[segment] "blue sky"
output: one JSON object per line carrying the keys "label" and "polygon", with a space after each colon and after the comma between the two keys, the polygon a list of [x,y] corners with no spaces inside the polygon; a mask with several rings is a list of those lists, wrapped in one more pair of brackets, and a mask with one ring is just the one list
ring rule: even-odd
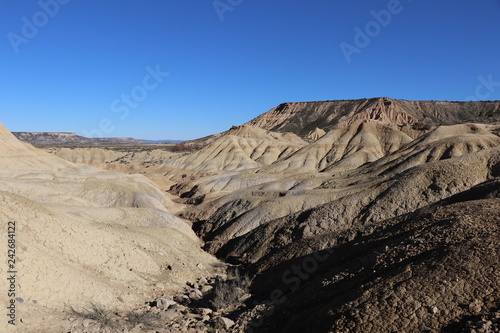
{"label": "blue sky", "polygon": [[191,139],[219,132],[247,121],[283,102],[360,98],[386,96],[393,98],[424,100],[458,100],[477,99],[500,100],[500,0],[390,0],[350,1],[312,0],[308,1],[272,0],[81,0],[0,0],[0,119],[11,131],[71,131],[82,135],[115,137],[126,136],[149,139]]}

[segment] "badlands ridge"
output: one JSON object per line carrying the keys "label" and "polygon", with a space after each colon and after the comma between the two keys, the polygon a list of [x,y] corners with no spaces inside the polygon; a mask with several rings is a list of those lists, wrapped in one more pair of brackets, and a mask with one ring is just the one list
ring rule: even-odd
{"label": "badlands ridge", "polygon": [[17,221],[19,256],[19,291],[23,298],[18,311],[26,332],[63,322],[65,304],[80,306],[90,299],[115,308],[133,308],[161,294],[176,293],[188,282],[216,274],[223,262],[236,266],[252,279],[249,298],[227,315],[237,322],[238,331],[273,332],[471,332],[474,325],[494,332],[498,328],[500,275],[498,267],[500,236],[500,102],[425,102],[375,98],[362,100],[285,103],[245,124],[222,133],[174,145],[140,145],[100,147],[62,146],[45,147],[43,151],[18,140],[2,126],[0,130],[2,221]]}

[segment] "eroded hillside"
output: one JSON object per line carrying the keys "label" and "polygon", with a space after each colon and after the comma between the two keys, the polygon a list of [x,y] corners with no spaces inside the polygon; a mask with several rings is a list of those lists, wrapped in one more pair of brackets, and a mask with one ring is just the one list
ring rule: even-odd
{"label": "eroded hillside", "polygon": [[[200,248],[202,243],[192,230],[187,222],[173,215],[170,211],[175,209],[175,204],[143,176],[109,172],[96,168],[74,164],[44,152],[18,140],[0,124],[0,187],[1,219],[6,231],[8,222],[15,223],[17,281],[15,290],[17,305],[17,319],[16,332],[68,332],[68,326],[62,319],[69,307],[80,308],[91,302],[107,308],[131,310],[160,293],[178,291],[188,282],[209,274],[219,262]],[[7,309],[8,297],[2,297],[2,308]],[[2,234],[2,243],[7,245],[7,232]]]}
{"label": "eroded hillside", "polygon": [[499,121],[500,102],[496,101],[488,102],[453,102],[431,101],[413,101],[385,98],[377,98],[354,100],[284,103],[259,116],[247,124],[278,132],[292,132],[304,136],[317,128],[327,131],[337,127],[349,126],[357,120],[378,120],[395,124],[399,126],[409,128],[414,127],[419,128],[427,126],[471,122],[489,123]]}
{"label": "eroded hillside", "polygon": [[380,98],[352,101],[338,101],[283,104],[246,124],[212,136],[184,143],[179,151],[149,148],[143,151],[123,151],[101,148],[54,148],[50,152],[71,161],[128,173],[142,173],[172,198],[170,210],[193,223],[193,228],[205,243],[204,249],[231,264],[239,265],[254,279],[252,297],[241,310],[246,312],[233,318],[256,331],[281,332],[329,332],[460,331],[469,317],[491,315],[500,302],[499,277],[495,266],[498,259],[500,148],[499,102],[421,102]]}

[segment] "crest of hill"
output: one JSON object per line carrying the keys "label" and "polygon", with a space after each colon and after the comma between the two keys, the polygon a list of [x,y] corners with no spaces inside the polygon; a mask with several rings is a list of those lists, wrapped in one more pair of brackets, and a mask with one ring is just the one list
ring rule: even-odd
{"label": "crest of hill", "polygon": [[228,130],[223,132],[198,139],[183,142],[181,145],[190,146],[196,146],[203,147],[224,136],[233,136],[243,138],[250,138],[262,140],[275,141],[284,141],[301,144],[305,143],[300,137],[293,133],[280,131],[276,132],[257,126],[249,124],[244,124],[237,126],[233,126]]}
{"label": "crest of hill", "polygon": [[194,170],[225,171],[231,171],[255,168],[265,165],[269,165],[279,159],[289,155],[304,146],[307,143],[293,133],[276,133],[252,126],[245,125],[241,126],[234,126],[229,130],[225,132],[192,142],[185,144],[190,145],[196,144],[204,146],[197,151],[167,160],[165,164],[169,166]]}
{"label": "crest of hill", "polygon": [[63,168],[69,168],[72,164],[64,160],[58,158],[34,148],[31,144],[19,141],[12,133],[8,131],[2,123],[0,123],[0,165],[2,169],[7,170],[32,169],[37,170],[53,170]]}
{"label": "crest of hill", "polygon": [[259,116],[246,124],[277,132],[292,132],[302,137],[306,137],[317,128],[321,129],[327,132],[335,128],[348,126],[358,120],[377,120],[395,124],[406,127],[405,131],[411,136],[412,128],[420,129],[428,126],[469,122],[492,123],[500,121],[500,101],[462,102],[427,101],[413,101],[392,99],[384,97],[367,99],[307,102],[284,103]]}

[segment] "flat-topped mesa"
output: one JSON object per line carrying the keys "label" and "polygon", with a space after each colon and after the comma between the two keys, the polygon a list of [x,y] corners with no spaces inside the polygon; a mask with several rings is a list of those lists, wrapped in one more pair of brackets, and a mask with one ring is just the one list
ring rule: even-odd
{"label": "flat-topped mesa", "polygon": [[375,120],[400,126],[412,126],[419,122],[425,120],[433,125],[472,122],[492,123],[500,121],[500,101],[468,102],[418,101],[396,100],[385,97],[367,99],[308,102],[283,103],[278,106],[248,122],[247,124],[278,132],[292,132],[304,138],[317,128],[321,129],[327,132],[335,128],[345,127],[359,120]]}

